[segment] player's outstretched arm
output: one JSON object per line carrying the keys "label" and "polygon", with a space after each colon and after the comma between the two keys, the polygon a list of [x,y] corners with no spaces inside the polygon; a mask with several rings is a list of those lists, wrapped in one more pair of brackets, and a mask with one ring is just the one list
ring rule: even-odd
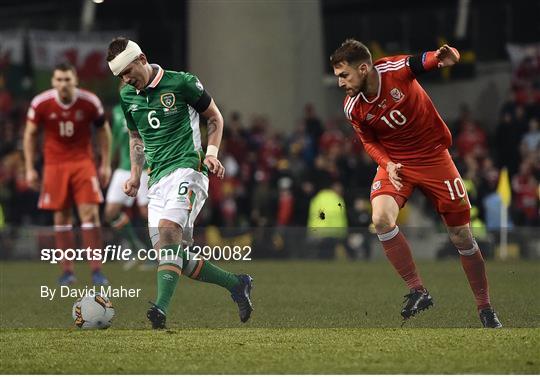
{"label": "player's outstretched arm", "polygon": [[100,150],[101,162],[100,166],[98,170],[99,179],[102,187],[106,187],[108,185],[111,175],[111,147],[112,137],[110,128],[109,124],[106,120],[101,127],[97,128],[96,135],[98,145]]}
{"label": "player's outstretched arm", "polygon": [[208,146],[204,164],[208,167],[211,172],[215,174],[220,178],[224,178],[225,169],[217,157],[218,152],[222,137],[224,125],[223,118],[218,108],[213,99],[212,99],[207,109],[201,113],[207,120]]}
{"label": "player's outstretched arm", "polygon": [[145,160],[144,151],[144,145],[141,137],[139,133],[136,131],[129,130],[130,144],[130,151],[131,171],[131,175],[129,179],[124,183],[124,192],[129,196],[135,197],[137,193],[140,186],[140,180]]}
{"label": "player's outstretched arm", "polygon": [[25,159],[25,163],[26,179],[27,183],[32,189],[37,190],[39,189],[39,179],[37,171],[34,167],[35,155],[38,133],[38,126],[33,121],[27,120],[23,140],[23,150]]}

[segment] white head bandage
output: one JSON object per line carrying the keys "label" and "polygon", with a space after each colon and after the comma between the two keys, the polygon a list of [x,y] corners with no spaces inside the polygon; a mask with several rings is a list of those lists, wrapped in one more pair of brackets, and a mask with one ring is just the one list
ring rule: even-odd
{"label": "white head bandage", "polygon": [[108,63],[111,70],[114,75],[117,76],[132,62],[142,54],[142,50],[140,48],[138,44],[130,40],[127,45],[124,51],[119,54],[112,60]]}

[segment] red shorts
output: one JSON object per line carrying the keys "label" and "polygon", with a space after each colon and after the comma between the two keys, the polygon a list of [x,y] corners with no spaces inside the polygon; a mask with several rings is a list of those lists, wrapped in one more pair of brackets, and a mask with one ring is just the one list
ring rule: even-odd
{"label": "red shorts", "polygon": [[435,163],[423,165],[402,163],[403,167],[399,171],[399,175],[402,179],[403,186],[399,192],[391,183],[386,170],[379,168],[372,184],[370,199],[380,195],[388,195],[393,196],[401,209],[416,187],[420,189],[430,200],[448,226],[458,226],[470,223],[470,202],[464,185],[460,175],[450,156],[446,151]]}
{"label": "red shorts", "polygon": [[74,201],[77,205],[92,203],[98,204],[103,202],[103,197],[97,176],[95,166],[92,160],[80,160],[57,164],[44,165],[42,190],[39,198],[38,207],[42,209],[53,210],[60,210],[70,207]]}

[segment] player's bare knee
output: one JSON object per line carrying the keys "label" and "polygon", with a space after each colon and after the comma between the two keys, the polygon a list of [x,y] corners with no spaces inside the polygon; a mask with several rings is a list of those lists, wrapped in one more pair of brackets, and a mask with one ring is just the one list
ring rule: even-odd
{"label": "player's bare knee", "polygon": [[394,229],[395,225],[395,219],[390,214],[383,212],[373,212],[372,220],[378,234],[386,233]]}
{"label": "player's bare knee", "polygon": [[475,242],[469,226],[464,226],[460,227],[449,227],[448,230],[449,236],[452,243],[458,250],[469,250],[475,247]]}
{"label": "player's bare knee", "polygon": [[182,239],[182,229],[179,224],[169,220],[161,219],[159,223],[158,229],[159,233],[159,245],[175,244],[179,244]]}
{"label": "player's bare knee", "polygon": [[114,221],[117,217],[119,213],[119,209],[117,206],[111,205],[107,205],[104,212],[105,220],[108,223],[110,223]]}
{"label": "player's bare knee", "polygon": [[399,208],[397,203],[395,199],[388,195],[380,195],[373,198],[372,203],[373,211],[372,216],[372,220],[378,234],[383,234],[391,231],[395,228],[396,224],[396,220],[399,213]]}
{"label": "player's bare knee", "polygon": [[54,225],[70,225],[72,224],[72,220],[71,209],[67,210],[54,211]]}
{"label": "player's bare knee", "polygon": [[78,207],[78,212],[81,223],[90,223],[95,225],[98,226],[100,225],[99,214],[99,210],[97,205],[81,205],[79,206]]}

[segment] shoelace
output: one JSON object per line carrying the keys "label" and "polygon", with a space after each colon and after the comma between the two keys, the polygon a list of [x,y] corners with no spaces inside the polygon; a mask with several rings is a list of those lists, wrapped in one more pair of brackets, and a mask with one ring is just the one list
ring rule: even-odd
{"label": "shoelace", "polygon": [[485,316],[486,322],[493,321],[494,323],[496,317],[495,312],[491,311],[487,311],[483,313],[485,313]]}
{"label": "shoelace", "polygon": [[248,300],[244,297],[243,293],[239,292],[240,291],[234,291],[236,292],[231,292],[231,296],[235,302],[245,302]]}
{"label": "shoelace", "polygon": [[411,293],[410,293],[403,296],[406,299],[402,302],[405,303],[408,301],[408,300],[413,298],[413,296],[417,293],[415,292]]}

